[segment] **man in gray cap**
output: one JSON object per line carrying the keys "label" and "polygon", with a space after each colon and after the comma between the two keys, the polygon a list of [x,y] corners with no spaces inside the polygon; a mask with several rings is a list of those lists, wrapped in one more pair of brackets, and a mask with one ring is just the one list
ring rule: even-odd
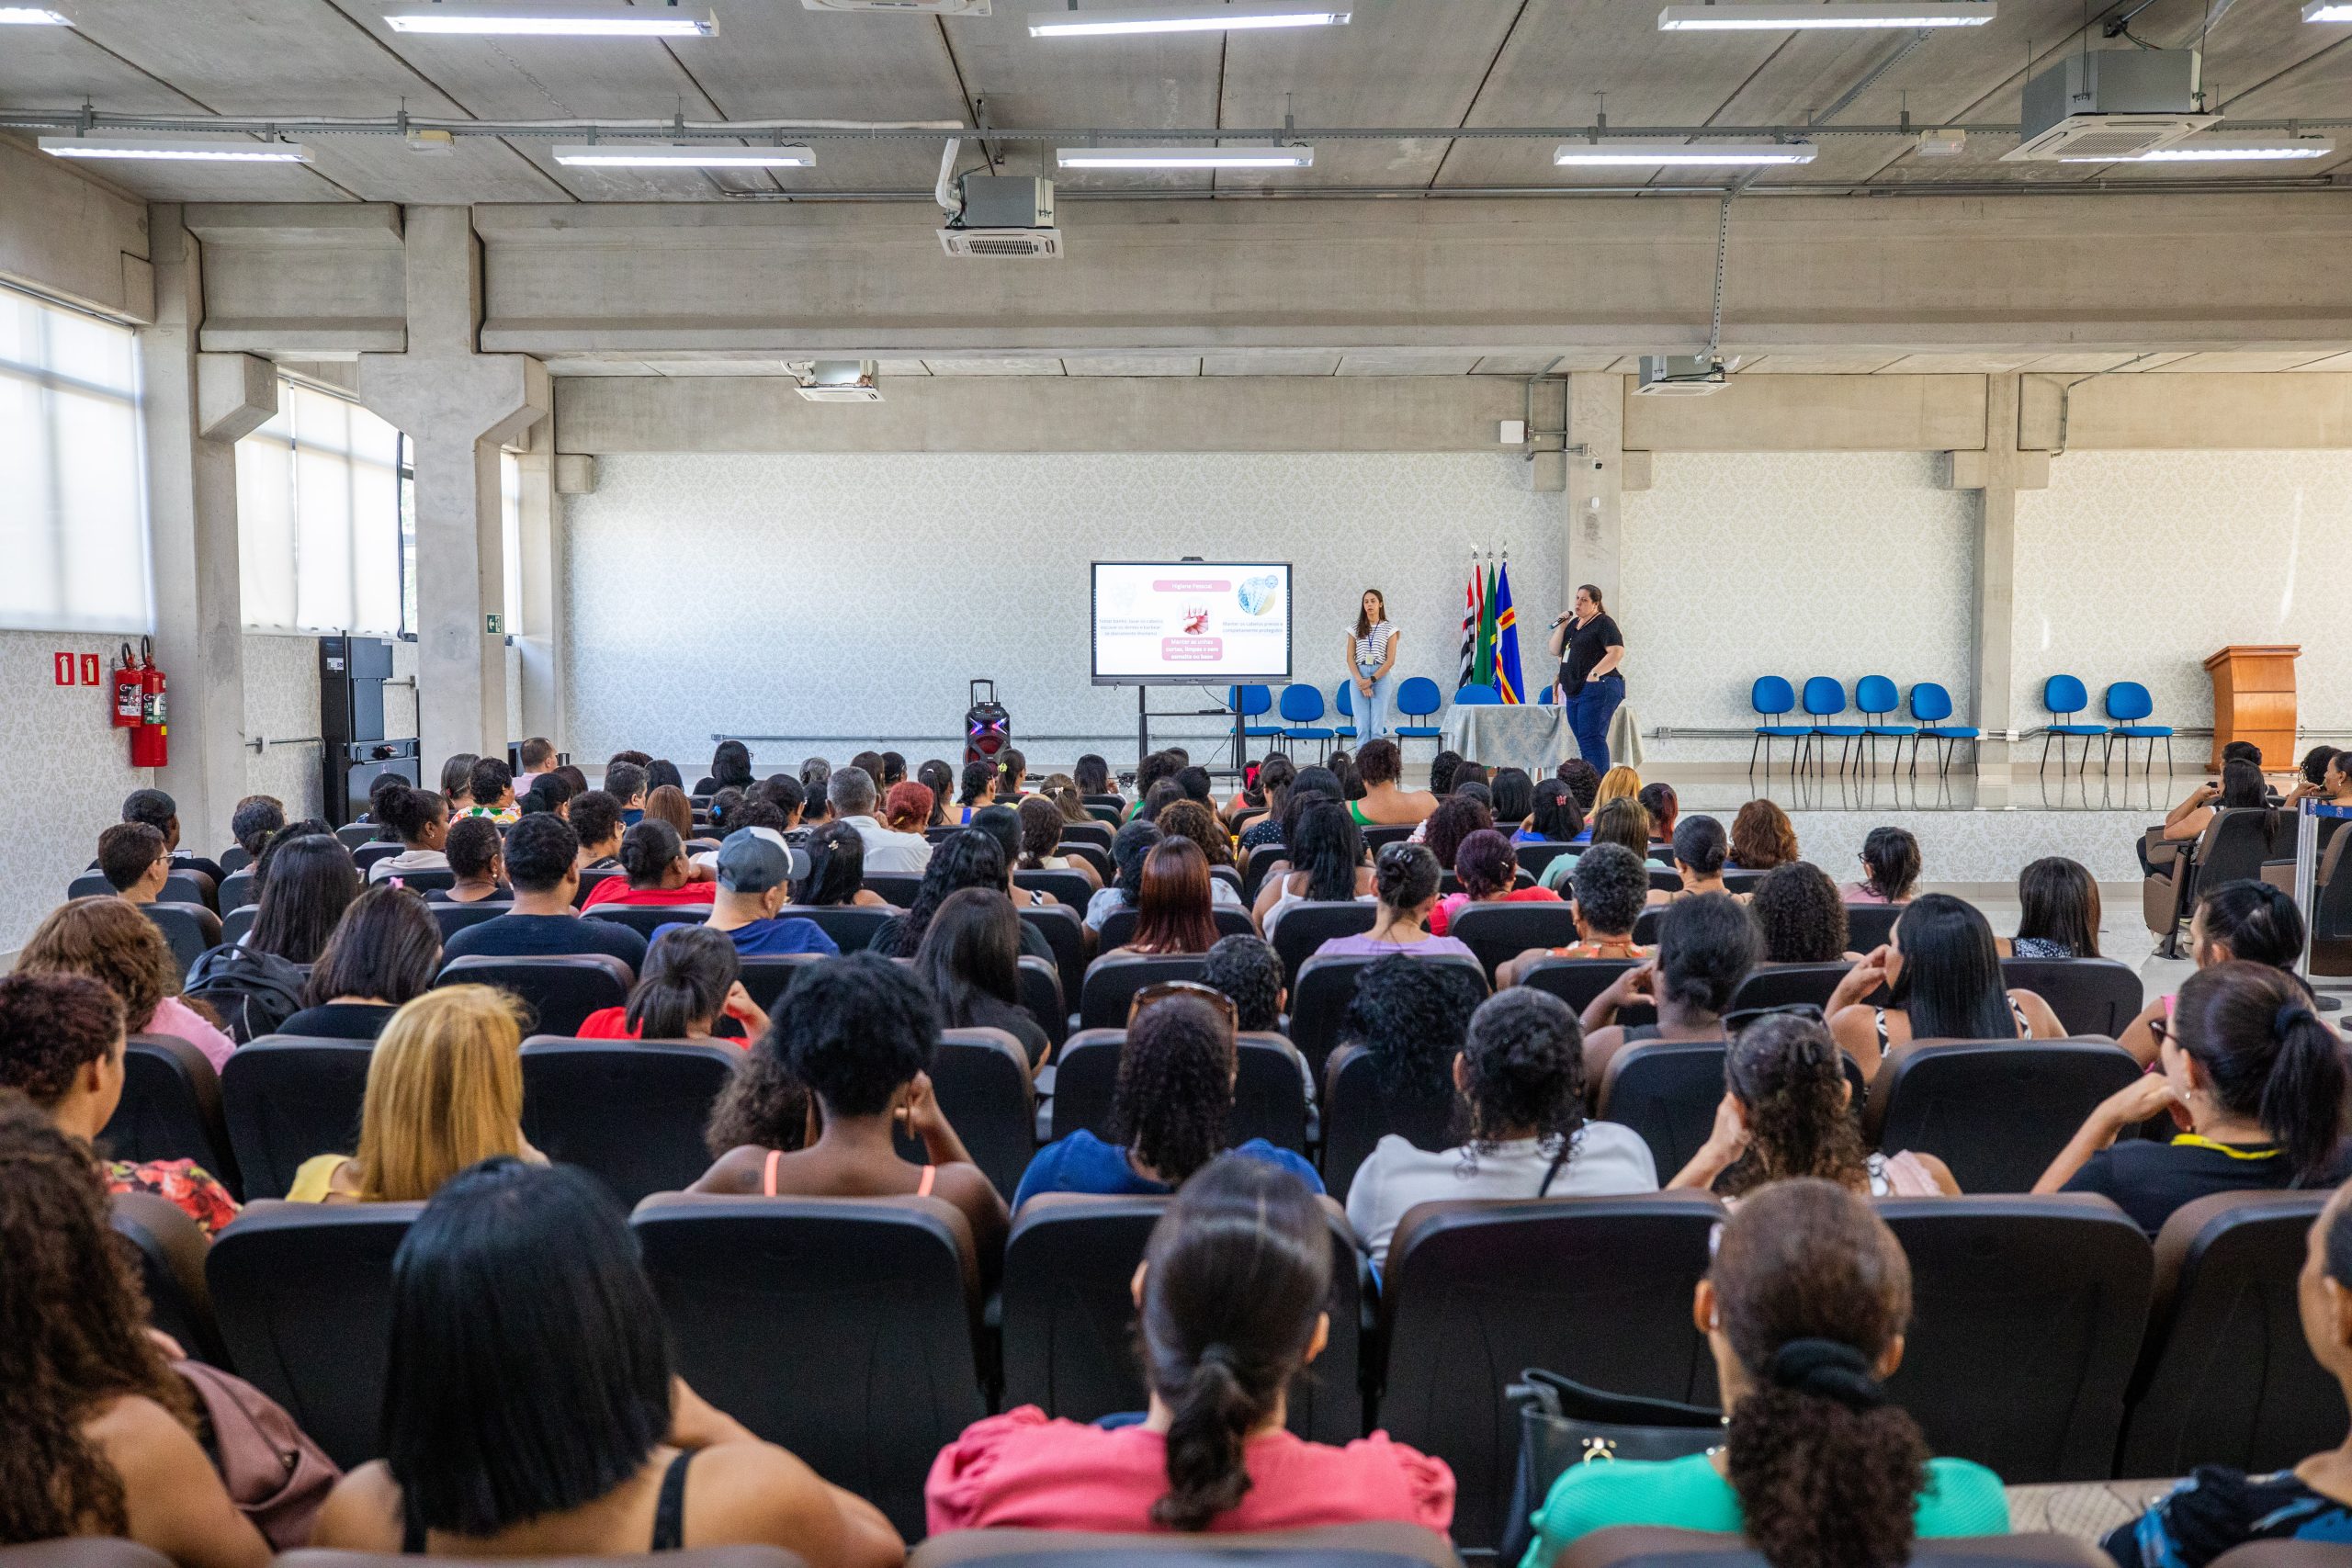
{"label": "man in gray cap", "polygon": [[754,827],[739,829],[723,841],[717,857],[717,881],[707,926],[728,934],[741,956],[759,956],[806,953],[838,954],[838,946],[816,923],[800,917],[778,918],[777,911],[786,904],[798,854],[786,844],[782,834],[770,828]]}

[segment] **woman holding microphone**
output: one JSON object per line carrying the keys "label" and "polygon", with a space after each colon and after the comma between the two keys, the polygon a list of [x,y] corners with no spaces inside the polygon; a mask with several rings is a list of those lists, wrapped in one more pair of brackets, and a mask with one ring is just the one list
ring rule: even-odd
{"label": "woman holding microphone", "polygon": [[1359,745],[1383,734],[1399,632],[1385,616],[1385,597],[1378,589],[1366,589],[1362,596],[1358,619],[1348,639],[1347,656],[1355,690],[1352,709]]}
{"label": "woman holding microphone", "polygon": [[1610,725],[1626,693],[1620,668],[1625,653],[1621,631],[1603,605],[1601,591],[1590,583],[1577,588],[1572,611],[1555,619],[1548,642],[1549,652],[1561,660],[1556,685],[1581,756],[1604,775],[1611,765],[1607,738]]}

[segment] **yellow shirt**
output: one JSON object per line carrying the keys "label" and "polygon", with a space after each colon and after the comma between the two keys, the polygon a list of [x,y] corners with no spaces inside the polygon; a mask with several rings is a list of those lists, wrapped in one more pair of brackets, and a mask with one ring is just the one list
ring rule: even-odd
{"label": "yellow shirt", "polygon": [[296,1178],[286,1197],[289,1201],[323,1202],[330,1197],[334,1176],[349,1156],[331,1153],[312,1156],[299,1167]]}

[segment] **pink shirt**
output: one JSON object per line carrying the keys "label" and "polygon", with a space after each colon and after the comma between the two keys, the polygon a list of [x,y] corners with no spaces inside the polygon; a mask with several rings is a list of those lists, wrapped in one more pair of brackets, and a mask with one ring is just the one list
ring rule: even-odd
{"label": "pink shirt", "polygon": [[[1034,1405],[978,1421],[937,1456],[925,1486],[929,1533],[989,1527],[1120,1532],[1150,1530],[1149,1509],[1168,1490],[1165,1438],[1139,1426],[1110,1430],[1048,1416]],[[1456,1483],[1447,1465],[1377,1433],[1340,1447],[1310,1443],[1283,1429],[1250,1440],[1244,1455],[1252,1483],[1238,1507],[1216,1518],[1210,1529],[1219,1531],[1277,1530],[1396,1519],[1445,1532],[1453,1517]]]}
{"label": "pink shirt", "polygon": [[140,1032],[173,1035],[197,1046],[218,1072],[235,1050],[235,1042],[174,996],[163,998],[156,1007],[149,1023]]}

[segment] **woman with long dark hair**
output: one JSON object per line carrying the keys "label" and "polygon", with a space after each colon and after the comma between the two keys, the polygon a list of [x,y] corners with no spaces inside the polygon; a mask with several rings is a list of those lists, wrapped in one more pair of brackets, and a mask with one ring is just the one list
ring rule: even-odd
{"label": "woman with long dark hair", "polygon": [[1206,857],[1193,840],[1171,833],[1152,849],[1143,862],[1136,903],[1137,919],[1132,937],[1115,953],[1160,955],[1206,953],[1220,936],[1212,913],[1211,890],[1213,884]]}
{"label": "woman with long dark hair", "polygon": [[1533,784],[1531,811],[1526,824],[1513,834],[1513,843],[1568,843],[1584,832],[1584,816],[1567,783],[1556,778],[1547,778]]}
{"label": "woman with long dark hair", "polygon": [[431,988],[442,962],[441,931],[422,897],[404,888],[379,885],[359,894],[344,912],[312,969],[303,996],[304,1007],[284,1021],[276,1032],[301,1038],[377,1039],[398,1009]]}
{"label": "woman with long dark hair", "polygon": [[[2144,1075],[2101,1103],[2038,1182],[2035,1191],[2090,1191],[2110,1197],[2153,1235],[2176,1209],[2197,1198],[2229,1190],[2332,1187],[2345,1179],[2346,1163],[2343,1141],[2348,1076],[2335,1032],[2319,1016],[2301,980],[2282,969],[2232,960],[2199,970],[2184,982],[2172,1018],[2159,1034],[2162,1072]],[[2135,1138],[2119,1143],[2124,1130],[2165,1112],[2185,1131],[2168,1143]]]}
{"label": "woman with long dark hair", "polygon": [[808,873],[796,888],[795,904],[809,908],[860,907],[887,907],[887,899],[863,886],[865,840],[858,830],[847,822],[830,823],[812,831],[802,843],[809,863]]}
{"label": "woman with long dark hair", "polygon": [[749,748],[740,740],[725,740],[718,743],[714,750],[710,775],[698,782],[692,793],[697,795],[711,795],[721,789],[730,787],[748,789],[754,781]]}
{"label": "woman with long dark hair", "polygon": [[2085,866],[2064,856],[2047,856],[2029,863],[2018,875],[2020,914],[2017,937],[1999,942],[2002,955],[2042,959],[2096,958],[2099,956],[2098,931],[2102,918],[2098,884]]}
{"label": "woman with long dark hair", "polygon": [[1744,1535],[1773,1568],[1900,1568],[1917,1539],[2007,1533],[2009,1515],[1999,1477],[1973,1461],[1933,1457],[1915,1420],[1889,1399],[1883,1383],[1900,1365],[1911,1304],[1910,1268],[1898,1242],[1865,1200],[1829,1180],[1794,1179],[1756,1192],[1724,1224],[1711,1266],[1695,1292],[1692,1318],[1710,1342],[1727,1421],[1723,1448],[1668,1462],[1628,1461],[1570,1466],[1544,1500],[1523,1568],[1544,1568],[1575,1539],[1613,1525],[1653,1525]]}
{"label": "woman with long dark hair", "polygon": [[[1001,840],[984,829],[965,829],[948,836],[934,847],[909,910],[876,929],[867,950],[888,957],[913,958],[920,950],[931,921],[943,903],[955,892],[970,887],[988,888],[1012,896],[1010,861]],[[1053,951],[1043,935],[1023,921],[1021,938],[1023,951],[1051,960]]]}
{"label": "woman with long dark hair", "polygon": [[[1825,1010],[1834,1039],[1860,1066],[1866,1078],[1874,1076],[1886,1052],[1915,1040],[2064,1039],[2067,1032],[2043,999],[2030,989],[2004,987],[1996,947],[1988,922],[1974,907],[1947,894],[1928,894],[1907,905],[1885,944],[1860,960],[1840,981]],[[1890,988],[1890,1006],[1875,1009],[1862,1001],[1883,985]]]}
{"label": "woman with long dark hair", "polygon": [[949,896],[941,905],[915,957],[915,970],[928,984],[944,1028],[995,1028],[1010,1033],[1022,1046],[1032,1068],[1043,1062],[1050,1047],[1046,1033],[1019,998],[1020,919],[1009,898],[990,889],[968,888]]}
{"label": "woman with long dark hair", "polygon": [[933,758],[919,764],[915,771],[915,780],[933,792],[933,808],[928,827],[947,826],[947,805],[955,790],[956,776],[948,762]]}
{"label": "woman with long dark hair", "polygon": [[1274,752],[1259,764],[1254,783],[1244,790],[1227,814],[1238,831],[1238,847],[1243,855],[1262,844],[1282,842],[1282,819],[1289,791],[1299,773],[1293,760],[1283,752]]}
{"label": "woman with long dark hair", "polygon": [[998,793],[997,786],[1000,775],[996,763],[975,761],[965,765],[957,795],[958,810],[951,818],[960,824],[969,824],[977,812],[996,803]]}
{"label": "woman with long dark hair", "polygon": [[1114,795],[1113,781],[1107,761],[1099,754],[1086,753],[1080,756],[1073,764],[1072,778],[1082,796],[1097,796],[1109,797]]}
{"label": "woman with long dark hair", "polygon": [[[2306,925],[2299,907],[2288,892],[2262,880],[2240,879],[2211,887],[2201,895],[2189,921],[2191,957],[2199,970],[2235,959],[2254,963],[2292,973],[2301,961],[2306,940]],[[2160,1041],[2178,998],[2167,993],[2152,999],[2120,1036],[2118,1043],[2147,1066],[2158,1063]]]}
{"label": "woman with long dark hair", "polygon": [[[1652,1042],[1709,1042],[1727,1039],[1724,1016],[1745,977],[1753,969],[1761,945],[1753,922],[1731,896],[1714,892],[1678,899],[1659,915],[1657,957],[1621,973],[1585,1010],[1581,1021],[1586,1033],[1585,1072],[1588,1082],[1602,1084],[1616,1051]],[[1644,998],[1655,1003],[1656,1021],[1629,1027],[1616,1024],[1618,1014]]]}
{"label": "woman with long dark hair", "polygon": [[1333,800],[1316,797],[1300,811],[1289,840],[1291,868],[1268,878],[1258,897],[1255,911],[1261,929],[1270,939],[1283,912],[1298,903],[1362,899],[1376,893],[1375,879],[1366,859],[1363,835],[1344,807]]}
{"label": "woman with long dark hair", "polygon": [[2268,790],[2259,762],[2241,760],[2224,761],[2219,783],[2202,783],[2172,809],[2161,828],[2143,839],[2139,848],[2143,866],[2153,874],[2157,869],[2150,852],[2150,838],[2159,844],[2196,840],[2222,810],[2260,808],[2269,805]]}
{"label": "woman with long dark hair", "polygon": [[1133,1286],[1149,1409],[1142,1424],[1109,1428],[1047,1417],[1033,1404],[978,1421],[938,1456],[925,1488],[929,1531],[1021,1526],[1063,1530],[1256,1531],[1396,1519],[1442,1532],[1452,1524],[1454,1481],[1446,1465],[1377,1434],[1340,1448],[1305,1441],[1286,1430],[1287,1390],[1326,1347],[1332,1251],[1328,1224],[1310,1184],[1257,1159],[1218,1159],[1188,1182],[1153,1229]]}
{"label": "woman with long dark hair", "polygon": [[349,851],[332,836],[313,834],[271,844],[266,878],[261,880],[258,912],[243,944],[252,951],[273,954],[298,965],[317,962],[343,913],[359,894],[360,880]]}

